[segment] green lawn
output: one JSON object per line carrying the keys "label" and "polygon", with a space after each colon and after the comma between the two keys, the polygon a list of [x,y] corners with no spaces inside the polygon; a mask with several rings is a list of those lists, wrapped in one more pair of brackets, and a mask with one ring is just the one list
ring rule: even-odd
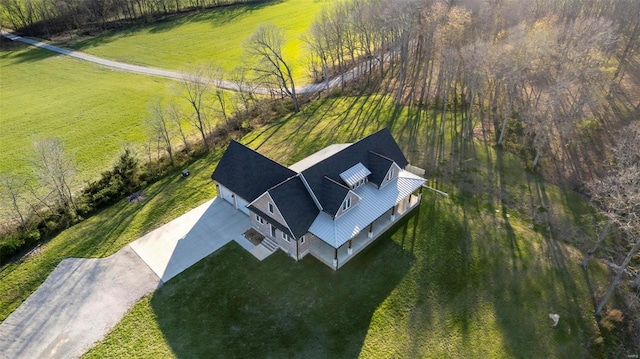
{"label": "green lawn", "polygon": [[236,6],[220,10],[210,10],[198,13],[174,16],[160,22],[119,31],[115,31],[89,38],[70,41],[67,46],[98,56],[134,64],[171,69],[186,69],[193,65],[213,63],[229,70],[241,63],[242,51],[242,44],[255,30],[260,23],[270,22],[285,30],[286,42],[282,55],[292,63],[294,77],[303,82],[307,73],[305,56],[307,52],[301,38],[320,9],[333,2],[326,0],[283,0],[265,4]]}
{"label": "green lawn", "polygon": [[20,173],[30,172],[27,158],[33,147],[33,140],[44,137],[60,137],[64,142],[69,154],[76,163],[77,177],[80,182],[93,178],[101,171],[109,167],[126,143],[139,144],[147,140],[143,121],[147,114],[148,101],[156,97],[170,95],[169,87],[170,81],[112,70],[66,57],[57,56],[50,52],[18,44],[8,44],[0,52],[0,128],[0,144],[2,151],[0,158],[0,171],[7,170]]}
{"label": "green lawn", "polygon": [[[279,252],[261,263],[233,243],[166,283],[163,287],[134,306],[117,327],[86,357],[201,357],[214,353],[221,357],[587,357],[598,348],[594,341],[597,335],[590,292],[606,285],[607,271],[594,261],[586,275],[578,268],[582,253],[572,245],[587,240],[580,219],[591,211],[581,199],[523,171],[520,159],[477,143],[464,146],[446,140],[443,145],[433,145],[428,114],[413,114],[382,97],[331,99],[311,105],[302,112],[248,135],[242,141],[288,165],[330,143],[350,142],[383,126],[390,126],[412,163],[440,173],[441,187],[451,195],[447,200],[427,191],[419,209],[336,273],[311,257],[297,263]],[[552,328],[549,313],[561,315],[559,327]],[[433,166],[432,149],[448,155],[436,159],[441,165]],[[216,156],[210,157],[208,167],[213,169]]]}

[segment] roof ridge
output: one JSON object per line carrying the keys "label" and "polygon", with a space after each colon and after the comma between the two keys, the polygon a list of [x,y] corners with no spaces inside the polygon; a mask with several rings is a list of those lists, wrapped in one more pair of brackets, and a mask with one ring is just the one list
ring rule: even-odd
{"label": "roof ridge", "polygon": [[382,158],[390,161],[395,162],[394,160],[388,157],[374,151],[370,150],[368,150],[368,152],[374,155],[378,156]]}

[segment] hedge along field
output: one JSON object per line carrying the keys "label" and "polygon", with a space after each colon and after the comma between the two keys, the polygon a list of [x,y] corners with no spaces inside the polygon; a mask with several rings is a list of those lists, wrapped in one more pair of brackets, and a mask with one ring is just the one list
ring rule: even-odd
{"label": "hedge along field", "polygon": [[286,40],[283,49],[283,55],[292,65],[295,79],[300,82],[305,80],[307,73],[305,45],[301,38],[315,17],[323,7],[333,3],[327,0],[287,0],[263,4],[243,5],[188,14],[172,16],[162,21],[125,30],[114,31],[94,37],[70,41],[62,45],[101,57],[133,64],[170,69],[182,69],[200,64],[213,63],[227,70],[231,70],[241,63],[243,42],[256,30],[259,24],[269,22],[285,30]]}
{"label": "hedge along field", "polygon": [[[63,140],[68,154],[72,157],[76,165],[76,180],[79,185],[85,180],[94,178],[113,163],[125,144],[140,144],[146,142],[147,134],[143,121],[148,115],[148,104],[153,98],[173,96],[172,88],[177,82],[160,78],[139,75],[113,70],[67,57],[58,56],[46,51],[20,44],[10,43],[0,51],[0,71],[2,78],[0,85],[0,144],[3,153],[0,157],[0,171],[26,174],[31,172],[27,158],[33,147],[34,140],[46,137],[57,137]],[[192,127],[184,125],[185,130],[192,131]]]}

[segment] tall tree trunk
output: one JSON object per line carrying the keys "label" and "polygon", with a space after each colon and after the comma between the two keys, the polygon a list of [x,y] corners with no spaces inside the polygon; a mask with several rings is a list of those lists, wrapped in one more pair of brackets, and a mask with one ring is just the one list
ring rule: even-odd
{"label": "tall tree trunk", "polygon": [[614,279],[605,295],[598,306],[595,313],[596,315],[600,315],[604,307],[609,300],[615,289],[618,283],[625,271],[625,269],[633,257],[640,249],[640,238],[637,238],[634,246],[628,253],[626,257],[618,270],[617,274]]}

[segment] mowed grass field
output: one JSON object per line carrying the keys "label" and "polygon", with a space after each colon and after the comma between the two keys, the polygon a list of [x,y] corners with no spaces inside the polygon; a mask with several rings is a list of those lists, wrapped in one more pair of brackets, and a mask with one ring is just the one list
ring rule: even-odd
{"label": "mowed grass field", "polygon": [[[279,252],[261,263],[234,242],[190,268],[135,305],[111,333],[85,356],[93,358],[150,357],[205,357],[213,353],[221,357],[437,357],[591,357],[598,333],[593,316],[592,290],[602,291],[607,282],[607,271],[594,260],[585,274],[578,267],[583,254],[572,245],[588,239],[580,219],[591,210],[578,196],[551,185],[524,171],[520,159],[477,142],[461,147],[447,139],[441,153],[463,152],[459,165],[439,166],[441,187],[451,195],[446,199],[426,191],[421,206],[337,273],[310,257],[297,263]],[[183,182],[176,174],[146,189],[147,201],[134,204],[122,203],[68,230],[44,246],[41,253],[18,264],[3,268],[0,275],[0,308],[11,308],[31,291],[64,256],[108,256],[137,236],[214,196],[214,187],[208,177],[222,154],[221,148],[193,165],[194,175]],[[411,162],[433,172],[429,114],[413,115],[384,97],[333,98],[308,106],[304,111],[247,135],[242,142],[289,165],[329,144],[354,141],[382,127],[389,126]],[[553,231],[541,227],[541,212],[553,223]],[[554,328],[548,314],[557,312],[562,319]]]}
{"label": "mowed grass field", "polygon": [[257,5],[240,5],[222,9],[209,10],[197,13],[172,16],[162,21],[129,29],[110,32],[93,37],[73,40],[62,45],[105,58],[140,65],[170,69],[187,70],[191,67],[201,64],[214,64],[227,70],[231,70],[242,63],[242,43],[248,39],[261,23],[272,23],[285,31],[286,41],[283,48],[283,56],[292,66],[294,77],[300,82],[305,82],[307,74],[307,50],[301,38],[314,18],[324,6],[331,6],[332,0],[283,0]]}
{"label": "mowed grass field", "polygon": [[71,58],[55,55],[50,52],[20,44],[5,44],[0,52],[0,72],[2,80],[0,84],[0,144],[2,151],[0,158],[0,171],[27,174],[31,172],[28,161],[29,155],[33,150],[33,143],[37,138],[56,137],[62,139],[69,155],[76,164],[76,177],[80,182],[94,178],[101,171],[107,169],[113,162],[126,144],[141,144],[148,139],[143,121],[148,115],[148,104],[153,98],[171,96],[169,80],[132,74],[113,70]]}

